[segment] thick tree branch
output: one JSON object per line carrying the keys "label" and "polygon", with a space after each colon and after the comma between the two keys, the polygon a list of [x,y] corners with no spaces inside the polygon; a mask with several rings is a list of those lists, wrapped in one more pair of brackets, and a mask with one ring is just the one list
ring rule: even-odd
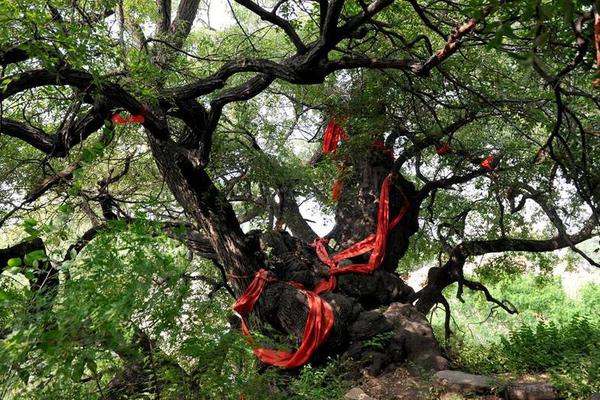
{"label": "thick tree branch", "polygon": [[96,132],[103,126],[105,121],[109,116],[108,110],[103,110],[93,109],[85,115],[69,123],[53,135],[49,135],[40,129],[9,119],[4,119],[1,121],[0,132],[19,139],[52,157],[65,157],[71,148],[87,139],[92,134]]}
{"label": "thick tree branch", "polygon": [[[417,308],[423,312],[427,312],[438,302],[443,290],[452,283],[457,282],[475,287],[475,290],[482,290],[478,285],[466,280],[463,275],[463,267],[468,257],[501,252],[515,251],[536,252],[548,252],[568,247],[582,242],[594,236],[595,224],[591,220],[576,234],[569,236],[559,235],[553,238],[544,240],[505,238],[493,240],[475,240],[462,243],[453,248],[450,252],[448,261],[440,268],[430,268],[427,285],[414,296],[412,300],[417,300]],[[509,303],[493,301],[507,310],[512,309]]]}
{"label": "thick tree branch", "polygon": [[426,61],[424,63],[414,64],[412,67],[414,73],[421,76],[427,75],[432,69],[439,65],[445,60],[455,53],[461,46],[463,37],[469,34],[475,29],[477,21],[474,19],[470,19],[470,20],[459,26],[453,31],[444,47],[439,50]]}
{"label": "thick tree branch", "polygon": [[455,175],[448,178],[427,182],[419,192],[419,197],[423,199],[429,195],[432,191],[443,188],[449,188],[454,185],[468,182],[472,180],[477,177],[482,176],[489,172],[489,171],[483,168],[479,168],[479,169],[471,171],[463,175]]}
{"label": "thick tree branch", "polygon": [[200,0],[182,0],[179,4],[176,18],[172,23],[170,29],[175,36],[173,44],[177,47],[182,47],[183,43],[188,36],[190,32],[198,10]]}
{"label": "thick tree branch", "polygon": [[171,0],[156,0],[157,5],[158,9],[158,13],[159,19],[157,25],[157,33],[162,34],[167,32],[171,24]]}
{"label": "thick tree branch", "polygon": [[10,64],[21,62],[29,59],[29,54],[24,50],[18,47],[8,49],[4,50],[5,49],[0,49],[0,66],[4,67]]}
{"label": "thick tree branch", "polygon": [[45,153],[50,154],[52,151],[55,143],[54,138],[38,128],[7,118],[2,118],[0,128],[0,133],[17,138],[29,144],[39,150]]}

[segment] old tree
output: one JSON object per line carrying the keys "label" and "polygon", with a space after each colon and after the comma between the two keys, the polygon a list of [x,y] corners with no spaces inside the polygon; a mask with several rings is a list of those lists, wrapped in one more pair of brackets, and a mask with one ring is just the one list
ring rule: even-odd
{"label": "old tree", "polygon": [[[575,0],[537,1],[298,0],[216,2],[155,0],[38,1],[0,0],[0,52],[0,176],[0,266],[4,271],[0,288],[3,394],[34,390],[55,398],[68,389],[73,397],[96,393],[107,398],[145,393],[179,396],[207,393],[205,373],[221,368],[232,348],[246,348],[244,341],[226,340],[214,348],[201,347],[228,328],[222,314],[215,314],[210,303],[230,304],[242,294],[262,267],[270,276],[251,317],[252,332],[262,332],[264,345],[298,347],[309,312],[306,292],[285,282],[298,282],[310,289],[328,276],[328,268],[315,254],[313,228],[326,216],[335,219],[327,249],[331,255],[377,232],[381,183],[391,173],[389,219],[394,218],[406,200],[409,210],[388,235],[383,260],[374,273],[340,273],[335,290],[320,296],[334,311],[334,329],[310,359],[318,366],[339,355],[375,372],[408,360],[421,367],[439,369],[447,365],[425,317],[436,305],[451,315],[446,288],[457,283],[459,298],[464,291],[478,291],[495,307],[516,313],[509,299],[496,298],[485,286],[464,276],[463,267],[470,258],[491,253],[528,254],[567,248],[594,264],[576,245],[598,233],[600,193],[600,92],[594,88],[596,57],[593,10],[588,2]],[[330,119],[344,125],[348,135],[335,152],[324,156],[320,142]],[[406,285],[399,272],[429,264],[426,286],[416,290]],[[143,116],[142,123],[120,124],[116,114]],[[342,188],[338,202],[330,200],[333,180]],[[386,338],[385,347],[364,345],[374,338]],[[364,264],[369,254],[351,260]],[[496,268],[511,268],[510,258]]]}

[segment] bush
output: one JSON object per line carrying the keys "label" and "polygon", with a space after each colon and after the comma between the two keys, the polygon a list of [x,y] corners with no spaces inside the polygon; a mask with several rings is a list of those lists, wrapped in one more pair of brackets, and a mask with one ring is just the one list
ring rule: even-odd
{"label": "bush", "polygon": [[[465,292],[465,304],[451,301],[457,333],[446,346],[456,368],[479,374],[508,373],[516,374],[547,373],[561,396],[566,399],[583,399],[595,391],[600,391],[600,316],[598,312],[600,305],[600,286],[589,284],[582,289],[578,300],[571,299],[564,295],[558,279],[522,276],[487,284],[490,290],[497,298],[508,299],[517,306],[520,314],[512,316],[499,311],[490,315],[490,306],[479,293]],[[436,332],[442,332],[441,321],[442,313],[436,313],[434,320]]]}

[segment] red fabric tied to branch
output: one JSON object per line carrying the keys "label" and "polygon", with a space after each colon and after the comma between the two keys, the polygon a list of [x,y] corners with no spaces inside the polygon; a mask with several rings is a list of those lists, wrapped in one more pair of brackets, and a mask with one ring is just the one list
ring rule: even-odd
{"label": "red fabric tied to branch", "polygon": [[[337,124],[336,119],[332,118],[329,122],[325,131],[323,142],[323,150],[324,154],[335,153],[339,142],[347,139],[347,135],[343,127],[343,126]],[[344,118],[342,118],[339,124],[343,124]]]}
{"label": "red fabric tied to branch", "polygon": [[127,117],[123,117],[120,113],[117,113],[112,116],[111,121],[116,125],[120,125],[134,123],[144,123],[145,119],[144,117],[146,109],[143,105],[138,114],[131,115]]}
{"label": "red fabric tied to branch", "polygon": [[[410,207],[408,200],[404,197],[404,203],[399,212],[392,222],[389,221],[389,193],[392,175],[388,175],[383,182],[381,190],[376,233],[370,235],[361,241],[335,254],[330,258],[325,247],[328,240],[324,238],[319,238],[314,241],[313,245],[316,249],[316,253],[321,262],[329,266],[330,279],[319,281],[313,290],[317,294],[331,291],[335,288],[336,282],[335,275],[352,272],[361,273],[371,273],[379,267],[384,259],[388,235],[402,219]],[[337,267],[340,261],[358,256],[366,253],[371,252],[368,263],[354,264],[341,267]]]}
{"label": "red fabric tied to branch", "polygon": [[480,164],[481,166],[489,170],[489,171],[493,171],[494,170],[494,166],[492,164],[494,160],[494,156],[487,156]]}
{"label": "red fabric tied to branch", "polygon": [[443,156],[447,154],[450,150],[450,146],[449,143],[445,143],[440,146],[436,147],[436,152],[439,156]]}
{"label": "red fabric tied to branch", "polygon": [[343,189],[343,181],[339,179],[337,179],[334,183],[332,189],[332,198],[333,202],[338,202],[341,196]]}
{"label": "red fabric tied to branch", "polygon": [[[294,287],[301,289],[307,297],[309,306],[309,311],[300,347],[293,353],[285,351],[262,348],[258,347],[253,350],[255,354],[263,363],[285,368],[296,368],[305,364],[310,358],[314,352],[327,338],[334,324],[334,315],[331,306],[320,298],[316,293],[304,289],[302,285],[290,283]],[[256,273],[255,278],[236,302],[232,308],[241,320],[243,333],[254,343],[244,317],[252,311],[268,280],[268,272],[262,268]]]}

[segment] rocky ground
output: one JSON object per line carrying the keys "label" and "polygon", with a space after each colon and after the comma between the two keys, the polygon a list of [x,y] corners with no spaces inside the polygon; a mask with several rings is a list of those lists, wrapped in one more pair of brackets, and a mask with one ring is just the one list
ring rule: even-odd
{"label": "rocky ground", "polygon": [[[446,370],[437,372],[433,375],[422,373],[410,372],[404,368],[398,368],[377,377],[365,374],[360,385],[353,388],[346,393],[343,400],[459,400],[468,399],[491,400],[555,400],[559,399],[553,387],[548,384],[545,375],[516,377],[508,376],[487,376],[467,374],[463,372]],[[589,400],[600,400],[600,393],[592,396]]]}

